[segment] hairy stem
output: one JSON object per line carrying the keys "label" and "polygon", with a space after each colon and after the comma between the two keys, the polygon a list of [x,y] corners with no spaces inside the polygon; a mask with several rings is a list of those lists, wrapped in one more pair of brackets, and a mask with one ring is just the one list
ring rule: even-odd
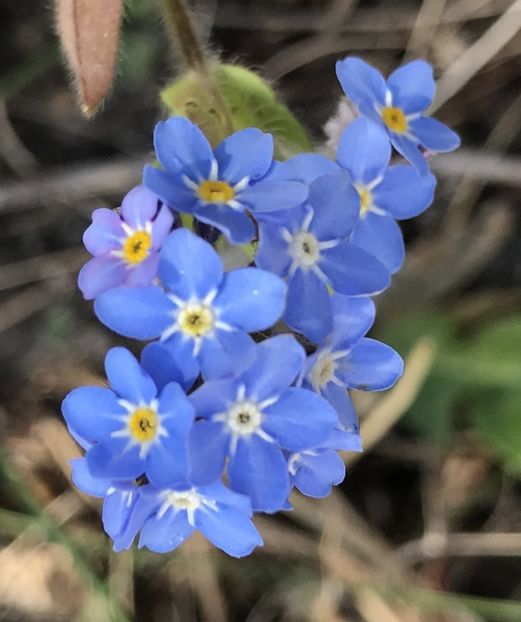
{"label": "hairy stem", "polygon": [[173,38],[175,47],[179,50],[185,69],[190,69],[200,72],[206,71],[207,61],[203,46],[199,36],[194,26],[193,20],[184,0],[162,0],[163,11],[168,25]]}

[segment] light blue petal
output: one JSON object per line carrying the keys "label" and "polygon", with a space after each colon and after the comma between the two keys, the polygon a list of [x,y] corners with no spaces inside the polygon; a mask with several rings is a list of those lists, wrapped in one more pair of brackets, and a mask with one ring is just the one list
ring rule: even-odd
{"label": "light blue petal", "polygon": [[[111,501],[113,509],[116,504],[116,500],[112,500],[112,496],[120,495],[119,506],[119,529],[116,533],[112,534],[114,545],[114,551],[118,552],[130,548],[136,536],[147,520],[155,511],[157,504],[155,500],[147,496],[143,495],[143,487],[138,487],[129,493],[124,491],[120,493],[118,491],[106,499],[103,510],[103,515],[104,525],[108,533],[107,524],[108,522],[106,508]],[[114,527],[117,527],[117,520],[113,520]]]}
{"label": "light blue petal", "polygon": [[[433,70],[430,64],[422,60],[414,60],[400,67],[391,73],[387,81],[387,85],[393,96],[392,105],[403,109],[406,114],[423,111],[431,104],[435,91],[435,82],[433,76]],[[415,105],[411,105],[413,101]]]}
{"label": "light blue petal", "polygon": [[306,201],[308,194],[308,185],[297,181],[282,181],[265,179],[253,184],[249,186],[237,195],[237,200],[242,204],[246,205],[255,215],[269,212],[278,211],[295,208],[301,205]]}
{"label": "light blue petal", "polygon": [[255,235],[255,227],[251,219],[243,212],[232,208],[226,205],[214,205],[210,204],[206,205],[199,204],[195,212],[197,219],[204,223],[214,226],[225,235],[232,244],[243,244],[247,243],[253,239]]}
{"label": "light blue petal", "polygon": [[358,432],[350,432],[339,429],[335,429],[328,438],[320,444],[320,449],[333,449],[337,450],[361,452],[362,450],[361,439]]}
{"label": "light blue petal", "polygon": [[299,154],[283,162],[275,162],[274,166],[268,177],[269,179],[292,180],[301,181],[307,184],[311,184],[314,180],[323,175],[338,172],[339,168],[332,160],[320,154],[310,153]]}
{"label": "light blue petal", "polygon": [[186,436],[188,431],[187,429],[184,437],[178,434],[174,434],[169,430],[169,436],[160,440],[160,442],[153,446],[146,458],[144,471],[152,485],[160,487],[165,487],[185,483],[188,479],[189,471],[187,449],[187,440]]}
{"label": "light blue petal", "polygon": [[345,479],[345,464],[335,451],[331,450],[321,451],[318,455],[301,454],[298,463],[299,467],[294,477],[294,485],[304,495],[316,498],[323,498],[330,494],[332,486],[339,484]]}
{"label": "light blue petal", "polygon": [[205,380],[211,380],[228,376],[235,376],[254,358],[255,343],[248,334],[240,330],[222,330],[218,329],[214,338],[207,338],[203,340],[202,348],[199,357],[201,372]]}
{"label": "light blue petal", "polygon": [[219,179],[224,180],[233,186],[246,177],[254,181],[266,175],[272,163],[273,155],[273,139],[271,135],[254,128],[246,128],[235,133],[224,140],[216,149],[214,154],[219,166]]}
{"label": "light blue petal", "polygon": [[152,227],[152,237],[154,250],[159,250],[168,234],[170,233],[174,222],[174,216],[172,211],[165,204],[161,204],[157,217],[153,220]]}
{"label": "light blue petal", "polygon": [[127,412],[118,403],[118,398],[111,389],[100,387],[81,387],[73,390],[67,395],[62,404],[62,412],[68,426],[72,428],[79,436],[90,442],[99,441],[121,426],[117,416]]}
{"label": "light blue petal", "polygon": [[108,351],[105,360],[105,370],[111,388],[118,396],[127,400],[134,404],[145,403],[150,403],[157,394],[157,389],[153,381],[148,374],[139,364],[133,354],[123,347],[115,347]]}
{"label": "light blue petal", "polygon": [[277,402],[265,409],[262,427],[268,434],[276,439],[281,447],[288,450],[297,451],[316,445],[327,438],[337,423],[337,415],[335,411],[327,401],[315,393],[307,389],[297,388],[290,388],[285,391]]}
{"label": "light blue petal", "polygon": [[[357,434],[359,429],[358,419],[351,399],[349,393],[345,387],[341,387],[331,382],[326,385],[324,392],[324,396],[335,409],[337,413],[341,426],[343,430],[350,433]],[[344,447],[334,447],[341,450]]]}
{"label": "light blue petal", "polygon": [[399,226],[393,218],[386,214],[378,214],[369,212],[363,217],[362,217],[356,226],[351,237],[351,242],[357,246],[365,250],[376,258],[388,269],[391,274],[395,274],[401,267],[403,263],[405,255],[405,247],[402,234]]}
{"label": "light blue petal", "polygon": [[368,332],[374,322],[375,316],[375,307],[373,302],[367,298],[354,298],[338,294],[334,294],[331,299],[333,314],[333,333],[331,336],[331,345],[334,350],[341,350],[349,348]]}
{"label": "light blue petal", "polygon": [[335,374],[350,388],[365,391],[379,391],[389,389],[399,378],[403,372],[404,364],[400,356],[389,346],[373,339],[364,338],[357,344],[349,354],[346,366]]}
{"label": "light blue petal", "polygon": [[417,143],[404,136],[399,136],[396,134],[391,134],[390,137],[392,143],[396,150],[416,168],[421,175],[427,175],[429,171],[428,163],[424,155],[418,147]]}
{"label": "light blue petal", "polygon": [[[105,531],[111,538],[116,539],[125,531],[129,523],[129,520],[138,500],[138,495],[136,490],[132,491],[124,489],[116,489],[112,488],[104,499],[102,518]],[[133,537],[129,542],[125,542],[126,546],[120,542],[119,550],[126,548],[131,544]],[[127,541],[129,533],[125,539]]]}
{"label": "light blue petal", "polygon": [[369,119],[362,117],[355,120],[347,126],[342,135],[337,149],[337,161],[349,174],[353,183],[367,185],[382,175],[390,160],[391,154],[391,146],[387,132],[380,126]]}
{"label": "light blue petal", "polygon": [[106,254],[113,250],[120,248],[122,240],[125,236],[119,215],[113,210],[106,208],[98,208],[92,214],[92,223],[85,231],[83,235],[83,242],[87,250],[93,255],[97,256]]}
{"label": "light blue petal", "polygon": [[152,284],[157,274],[158,263],[159,261],[159,256],[157,252],[151,252],[141,263],[127,270],[125,279],[123,284],[130,287],[134,287],[147,286]]}
{"label": "light blue petal", "polygon": [[218,510],[198,510],[195,515],[195,525],[208,540],[217,547],[233,557],[243,557],[250,554],[254,548],[263,544],[262,538],[249,517],[235,507],[218,506]]}
{"label": "light blue petal", "polygon": [[168,382],[177,382],[186,390],[190,389],[199,373],[199,367],[195,361],[188,357],[180,358],[172,348],[157,342],[152,342],[143,349],[141,356],[141,366],[146,370],[160,391]]}
{"label": "light blue petal", "polygon": [[123,285],[128,274],[128,270],[126,266],[122,261],[115,257],[109,255],[107,256],[97,256],[88,261],[81,269],[78,276],[78,286],[86,300],[91,300],[116,287]]}
{"label": "light blue petal", "polygon": [[229,404],[235,401],[239,384],[232,378],[208,381],[203,384],[192,393],[190,394],[189,399],[196,411],[197,416],[207,418],[213,415],[226,412]]}
{"label": "light blue petal", "polygon": [[85,458],[78,458],[70,461],[71,469],[71,477],[72,481],[77,488],[84,493],[92,496],[102,498],[106,495],[107,491],[111,486],[111,481],[106,479],[94,478],[89,471]]}
{"label": "light blue petal", "polygon": [[163,168],[170,172],[178,173],[182,170],[186,174],[196,180],[200,178],[206,179],[210,172],[213,155],[210,145],[201,130],[189,120],[183,117],[171,117],[165,121],[159,122],[156,126],[154,132],[154,145],[157,156]]}
{"label": "light blue petal", "polygon": [[187,187],[183,180],[181,175],[170,174],[147,164],[144,169],[143,178],[144,185],[156,194],[162,201],[175,210],[186,213],[193,213],[194,210],[198,203],[198,198],[193,190]]}
{"label": "light blue petal", "polygon": [[163,331],[173,323],[173,313],[175,306],[158,286],[134,288],[120,287],[106,292],[96,299],[94,309],[99,320],[106,326],[115,332],[124,336],[144,340],[149,340],[159,337]]}
{"label": "light blue petal", "polygon": [[245,385],[248,398],[260,402],[279,395],[290,386],[301,372],[305,357],[305,351],[292,335],[285,334],[275,336],[265,340],[256,345],[256,357],[254,362],[251,366],[241,377],[241,382]]}
{"label": "light blue petal", "polygon": [[414,135],[424,147],[432,151],[439,152],[449,152],[458,148],[461,142],[459,136],[452,130],[444,124],[430,117],[421,117],[410,122],[411,131]]}
{"label": "light blue petal", "polygon": [[[139,456],[139,448],[136,446],[126,451],[127,444],[129,439],[112,437],[103,440],[94,445],[87,452],[86,457],[89,469],[93,476],[102,478],[119,479],[134,479],[139,476],[144,472],[144,461]],[[121,429],[122,425],[120,422],[119,426]]]}
{"label": "light blue petal", "polygon": [[210,483],[221,477],[224,468],[225,460],[228,451],[230,435],[225,425],[215,422],[203,420],[195,423],[190,432],[189,439],[189,451],[191,467],[190,476],[190,481],[197,485]]}
{"label": "light blue petal", "polygon": [[290,484],[286,461],[280,449],[274,444],[266,442],[255,435],[239,440],[235,455],[231,457],[228,466],[229,486],[235,491],[250,497],[253,510],[271,513],[278,511],[285,505],[289,492]]}
{"label": "light blue petal", "polygon": [[160,518],[156,515],[149,518],[145,523],[141,531],[139,543],[140,548],[145,547],[152,551],[159,553],[164,553],[171,552],[187,540],[194,532],[196,528],[189,525],[186,511],[178,512],[175,516],[171,508]]}
{"label": "light blue petal", "polygon": [[421,176],[414,167],[407,165],[396,165],[390,167],[386,172],[382,181],[373,191],[373,201],[378,208],[387,212],[396,219],[405,219],[414,217],[420,214],[430,206],[433,200],[436,183],[436,178],[430,173]]}
{"label": "light blue petal", "polygon": [[339,293],[352,296],[363,295],[372,295],[383,291],[390,283],[390,274],[380,261],[365,251],[348,242],[342,242],[336,246],[323,252],[319,266],[330,280],[333,287]]}
{"label": "light blue petal", "polygon": [[332,331],[332,314],[330,298],[325,285],[314,273],[298,269],[288,282],[288,293],[286,310],[284,316],[285,322],[293,329],[303,334],[312,341],[317,343],[323,340]]}
{"label": "light blue petal", "polygon": [[287,272],[291,263],[291,259],[288,250],[288,242],[283,238],[282,233],[283,228],[273,224],[261,224],[259,228],[259,244],[257,253],[255,257],[255,262],[259,267],[284,277]]}
{"label": "light blue petal", "polygon": [[158,199],[157,195],[144,186],[141,185],[134,188],[124,197],[121,207],[121,213],[124,221],[131,227],[139,230],[144,228],[147,221],[151,221],[158,211]]}
{"label": "light blue petal", "polygon": [[357,57],[349,57],[336,63],[336,75],[346,95],[357,105],[363,102],[369,104],[373,102],[379,102],[382,106],[385,102],[386,83],[382,75],[373,67]]}
{"label": "light blue petal", "polygon": [[276,322],[282,314],[285,306],[287,288],[284,282],[276,275],[257,268],[242,268],[226,273],[219,293],[213,303],[219,314],[218,320],[233,326],[251,332],[266,329]]}
{"label": "light blue petal", "polygon": [[210,484],[198,487],[198,492],[204,496],[206,496],[216,501],[221,505],[234,507],[239,510],[244,514],[250,517],[253,515],[250,499],[246,496],[233,491],[227,487],[219,480],[217,480]]}
{"label": "light blue petal", "polygon": [[360,198],[358,193],[350,182],[347,174],[343,171],[323,176],[311,183],[308,202],[313,207],[313,218],[311,222],[310,229],[319,240],[343,239],[349,237],[359,217],[360,207]]}
{"label": "light blue petal", "polygon": [[159,272],[159,277],[169,290],[182,299],[187,300],[191,298],[202,299],[211,291],[218,287],[223,277],[223,267],[221,259],[211,245],[185,228],[174,230],[167,238],[160,253]]}

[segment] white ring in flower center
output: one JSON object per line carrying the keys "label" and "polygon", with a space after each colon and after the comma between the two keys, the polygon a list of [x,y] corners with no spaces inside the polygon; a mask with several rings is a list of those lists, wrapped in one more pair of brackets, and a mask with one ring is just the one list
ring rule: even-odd
{"label": "white ring in flower center", "polygon": [[316,264],[320,257],[320,248],[318,240],[312,233],[305,231],[300,231],[292,237],[291,241],[289,244],[289,253],[295,263],[301,267],[306,267],[308,268]]}
{"label": "white ring in flower center", "polygon": [[339,386],[344,387],[344,384],[336,377],[335,373],[339,366],[338,360],[343,358],[348,354],[347,350],[331,352],[328,348],[319,353],[313,366],[307,376],[314,390],[319,393],[323,390],[328,383],[332,382]]}
{"label": "white ring in flower center", "polygon": [[262,414],[257,405],[253,402],[245,400],[233,404],[226,413],[226,421],[229,428],[233,433],[241,436],[250,435],[258,431],[262,421]]}

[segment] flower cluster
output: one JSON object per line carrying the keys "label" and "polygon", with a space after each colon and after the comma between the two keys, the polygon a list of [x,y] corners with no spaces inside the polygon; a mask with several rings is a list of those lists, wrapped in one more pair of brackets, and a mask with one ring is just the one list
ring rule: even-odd
{"label": "flower cluster", "polygon": [[[387,288],[404,260],[404,242],[396,220],[411,218],[426,210],[433,200],[435,181],[424,153],[457,148],[458,136],[423,113],[435,93],[431,67],[423,61],[412,62],[392,73],[387,82],[376,70],[357,58],[347,58],[336,65],[340,83],[360,114],[342,133],[335,161],[318,154],[300,154],[282,163],[274,160],[273,137],[253,128],[237,131],[213,150],[200,129],[187,119],[173,117],[156,125],[154,140],[159,166],[145,167],[143,184],[126,195],[119,212],[98,208],[83,240],[93,257],[81,270],[78,283],[86,299],[93,299],[98,320],[119,335],[146,343],[138,359],[127,349],[115,346],[104,359],[108,385],[83,387],[71,391],[63,402],[63,414],[70,431],[86,454],[72,463],[73,481],[83,492],[103,498],[103,525],[118,551],[129,547],[138,536],[140,545],[157,552],[170,552],[197,530],[216,546],[237,558],[248,554],[263,541],[252,521],[253,512],[271,513],[291,509],[289,498],[294,487],[307,496],[324,497],[344,479],[345,469],[338,450],[361,451],[361,439],[349,390],[380,391],[392,387],[403,371],[402,359],[390,347],[366,336],[376,317],[371,297]],[[255,250],[252,263],[226,270],[218,250],[220,237]],[[392,162],[392,147],[412,163]],[[182,222],[177,213],[190,214]],[[180,224],[193,221],[193,229]]]}

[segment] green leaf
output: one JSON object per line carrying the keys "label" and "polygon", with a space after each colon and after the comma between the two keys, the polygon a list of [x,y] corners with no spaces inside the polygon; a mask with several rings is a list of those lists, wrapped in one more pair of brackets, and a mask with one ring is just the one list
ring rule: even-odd
{"label": "green leaf", "polygon": [[170,114],[188,117],[199,126],[212,144],[216,144],[231,133],[249,127],[256,127],[273,135],[275,140],[275,154],[277,158],[284,159],[301,152],[313,150],[304,129],[288,109],[277,100],[275,93],[268,84],[253,72],[243,67],[226,64],[219,64],[214,66],[209,76],[199,74],[193,71],[187,73],[161,92],[161,98]]}
{"label": "green leaf", "polygon": [[381,338],[387,343],[396,349],[403,355],[407,353],[413,345],[420,337],[427,336],[434,340],[439,348],[446,348],[453,342],[456,329],[456,324],[450,317],[439,312],[416,312],[404,315],[404,317],[388,326]]}

